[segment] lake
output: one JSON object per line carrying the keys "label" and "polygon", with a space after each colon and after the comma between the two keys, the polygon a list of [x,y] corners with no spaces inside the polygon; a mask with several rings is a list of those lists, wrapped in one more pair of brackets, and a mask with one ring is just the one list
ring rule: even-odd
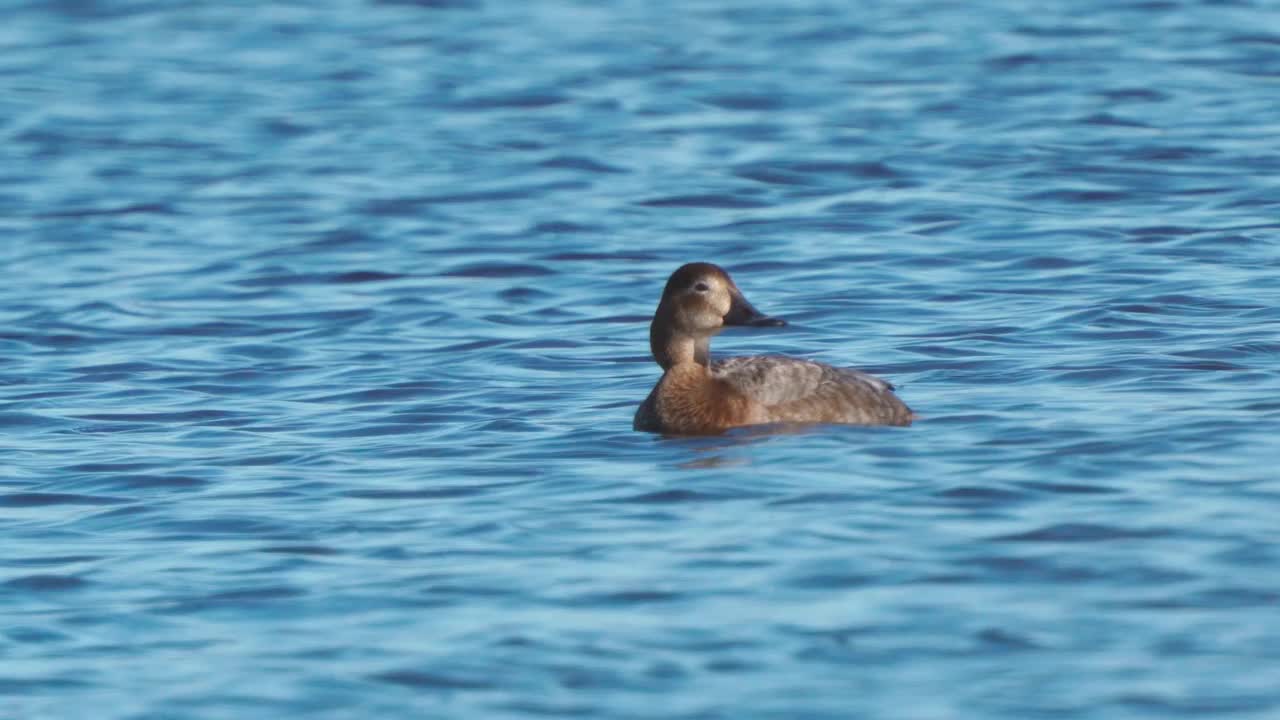
{"label": "lake", "polygon": [[[231,3],[10,2],[0,32],[0,444],[0,718],[240,719],[245,718],[953,719],[1273,718],[1280,714],[1280,101],[1280,17],[1268,2],[836,2],[415,0]],[[864,369],[892,381],[922,419],[909,428],[820,427],[678,439],[632,431],[632,414],[661,374],[648,352],[648,323],[668,274],[688,260],[723,264],[759,310],[788,319],[788,327],[731,329],[714,342],[716,355],[781,353]]]}

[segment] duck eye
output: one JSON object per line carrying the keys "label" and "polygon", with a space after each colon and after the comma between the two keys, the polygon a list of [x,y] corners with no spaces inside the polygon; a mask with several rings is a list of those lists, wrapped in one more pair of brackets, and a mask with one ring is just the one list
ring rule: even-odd
{"label": "duck eye", "polygon": [[710,289],[707,283],[699,281],[692,288],[697,292],[706,292]]}

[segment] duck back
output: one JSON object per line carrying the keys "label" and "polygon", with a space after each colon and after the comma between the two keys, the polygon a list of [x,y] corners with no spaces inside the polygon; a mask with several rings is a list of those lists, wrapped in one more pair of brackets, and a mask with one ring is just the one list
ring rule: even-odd
{"label": "duck back", "polygon": [[891,383],[856,370],[836,367],[817,362],[781,356],[728,357],[711,365],[711,374],[763,408],[769,422],[819,422],[870,425],[909,425],[914,417],[913,411],[894,394]]}

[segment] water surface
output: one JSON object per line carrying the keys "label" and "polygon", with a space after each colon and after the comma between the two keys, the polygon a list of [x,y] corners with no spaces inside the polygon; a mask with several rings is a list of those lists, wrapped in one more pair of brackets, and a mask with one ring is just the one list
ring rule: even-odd
{"label": "water surface", "polygon": [[[225,718],[471,717],[480,718],[1272,718],[1280,714],[1278,301],[1280,24],[1266,2],[1083,2],[1052,9],[1020,1],[859,3],[355,1],[239,4],[134,2],[10,2],[0,32],[0,261],[0,443],[0,717]],[[862,368],[891,379],[925,419],[909,429],[828,428],[673,440],[630,431],[631,415],[660,373],[647,354],[647,322],[668,273],[691,259],[724,264],[760,310],[790,319],[787,329],[732,330],[716,340],[718,354],[781,352]]]}

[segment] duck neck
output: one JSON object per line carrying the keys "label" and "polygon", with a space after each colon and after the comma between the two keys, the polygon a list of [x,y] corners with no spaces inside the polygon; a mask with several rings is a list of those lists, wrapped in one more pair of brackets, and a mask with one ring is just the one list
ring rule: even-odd
{"label": "duck neck", "polygon": [[651,328],[651,351],[656,362],[666,371],[677,364],[696,363],[704,367],[710,366],[709,336],[694,337],[689,335],[666,333],[659,332],[656,322]]}

